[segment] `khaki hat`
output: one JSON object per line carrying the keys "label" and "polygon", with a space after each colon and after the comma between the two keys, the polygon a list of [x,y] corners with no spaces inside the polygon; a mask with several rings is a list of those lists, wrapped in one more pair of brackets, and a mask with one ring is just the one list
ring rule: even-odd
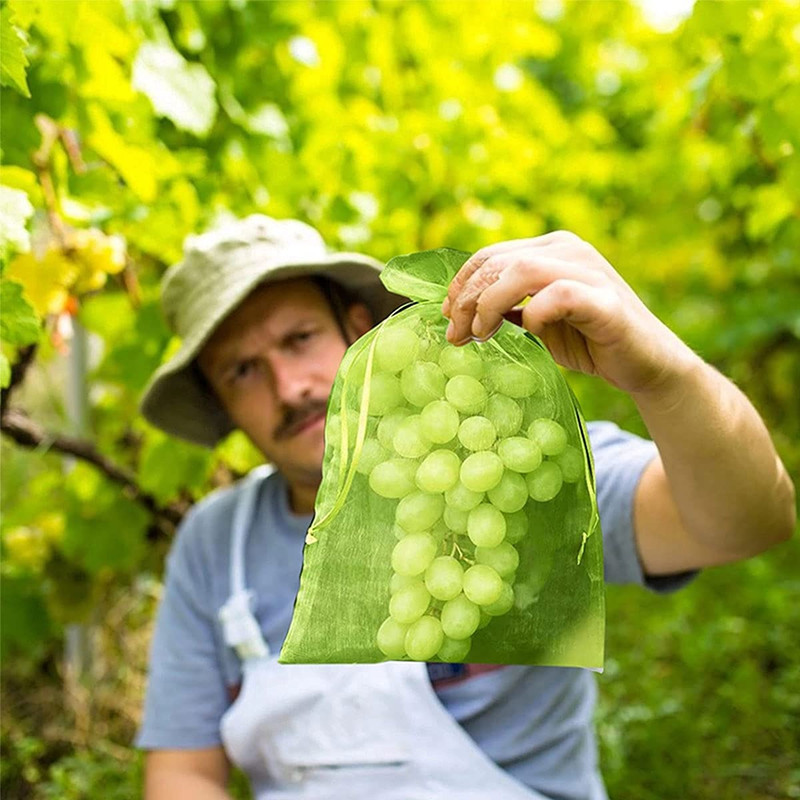
{"label": "khaki hat", "polygon": [[155,426],[173,435],[212,448],[235,427],[222,406],[199,376],[195,360],[201,349],[224,319],[258,286],[267,282],[312,275],[326,276],[357,295],[370,309],[377,323],[408,300],[385,289],[379,278],[382,264],[371,257],[353,253],[329,253],[320,234],[310,226],[297,220],[278,220],[262,215],[252,215],[204,234],[186,237],[183,261],[168,269],[162,282],[162,304],[169,328],[183,341],[178,352],[155,372],[144,392],[140,407],[145,418]]}

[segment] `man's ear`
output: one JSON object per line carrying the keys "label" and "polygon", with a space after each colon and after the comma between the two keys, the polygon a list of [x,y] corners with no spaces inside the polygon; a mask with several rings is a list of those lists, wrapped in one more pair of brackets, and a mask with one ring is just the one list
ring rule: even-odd
{"label": "man's ear", "polygon": [[348,332],[353,342],[373,327],[374,321],[371,313],[365,304],[359,302],[352,305],[348,308],[346,315],[346,327]]}

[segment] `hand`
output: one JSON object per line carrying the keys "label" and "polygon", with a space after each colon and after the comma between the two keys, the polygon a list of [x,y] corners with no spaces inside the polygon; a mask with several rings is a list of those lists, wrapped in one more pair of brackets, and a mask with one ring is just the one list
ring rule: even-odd
{"label": "hand", "polygon": [[[505,317],[541,338],[559,365],[601,377],[614,386],[632,394],[657,392],[699,360],[689,348],[654,316],[606,259],[592,246],[571,232],[560,231],[537,237],[494,244],[478,251],[464,264],[452,281],[441,311],[451,320],[447,333],[448,341],[461,345],[474,338],[482,342],[494,335]],[[519,304],[530,295],[530,301],[520,309]]]}

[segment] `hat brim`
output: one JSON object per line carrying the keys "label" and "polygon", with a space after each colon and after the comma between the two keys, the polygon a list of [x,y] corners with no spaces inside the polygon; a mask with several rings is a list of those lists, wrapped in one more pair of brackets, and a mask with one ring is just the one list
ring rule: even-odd
{"label": "hat brim", "polygon": [[255,270],[222,297],[215,298],[213,309],[203,324],[196,327],[193,336],[184,340],[177,352],[154,373],[143,394],[140,404],[141,413],[152,424],[168,433],[196,444],[213,448],[234,429],[234,425],[216,397],[199,375],[195,361],[201,349],[221,323],[257,286],[282,280],[317,275],[326,276],[357,294],[370,310],[376,323],[384,319],[400,306],[408,302],[407,298],[389,292],[380,281],[381,262],[361,254],[337,253],[312,262],[290,263]]}

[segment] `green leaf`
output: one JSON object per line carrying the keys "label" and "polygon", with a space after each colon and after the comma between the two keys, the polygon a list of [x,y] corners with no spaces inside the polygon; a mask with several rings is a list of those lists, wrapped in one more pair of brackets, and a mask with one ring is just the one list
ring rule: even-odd
{"label": "green leaf", "polygon": [[181,489],[198,489],[204,484],[212,465],[212,454],[207,449],[178,441],[159,432],[153,432],[145,444],[142,453],[139,468],[141,487],[154,495],[159,502],[163,503],[175,497]]}
{"label": "green leaf", "polygon": [[11,372],[10,362],[4,354],[0,352],[0,388],[5,388],[10,384]]}
{"label": "green leaf", "polygon": [[39,341],[41,326],[32,307],[25,298],[23,294],[23,287],[14,281],[3,279],[0,283],[0,339],[6,343],[19,346],[33,343]]}
{"label": "green leaf", "polygon": [[217,111],[217,103],[215,97],[216,84],[202,64],[188,62],[167,42],[145,42],[139,49],[133,64],[133,87],[142,92],[149,98],[156,113],[169,119],[179,128],[204,137],[211,130]]}
{"label": "green leaf", "polygon": [[72,562],[95,575],[108,570],[124,572],[134,569],[145,553],[145,531],[150,519],[149,513],[141,506],[130,501],[120,494],[118,488],[107,481],[92,467],[83,463],[77,463],[66,479],[67,498],[66,507],[67,521],[61,545],[62,552]]}
{"label": "green leaf", "polygon": [[26,227],[26,220],[33,214],[34,210],[25,192],[5,186],[0,186],[0,261],[4,262],[13,252],[28,252],[30,248],[30,238]]}
{"label": "green leaf", "polygon": [[753,194],[752,206],[747,218],[747,232],[751,240],[769,236],[785,220],[792,215],[794,208],[794,203],[780,184],[759,187]]}
{"label": "green leaf", "polygon": [[5,6],[0,9],[0,85],[11,87],[27,98],[31,97],[26,80],[26,69],[29,62],[23,50],[26,43],[25,37],[21,30],[11,22],[11,10]]}
{"label": "green leaf", "polygon": [[9,655],[20,651],[32,653],[40,648],[42,644],[52,632],[52,625],[42,595],[42,584],[26,576],[19,577],[3,575],[3,601],[0,605],[2,624],[0,624],[0,649],[4,665]]}

